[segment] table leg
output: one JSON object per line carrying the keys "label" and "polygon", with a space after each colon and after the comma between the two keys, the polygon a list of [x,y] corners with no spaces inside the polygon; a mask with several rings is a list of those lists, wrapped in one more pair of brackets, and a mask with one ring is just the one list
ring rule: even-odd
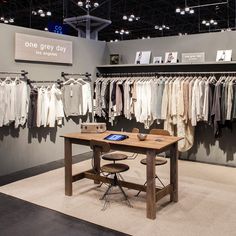
{"label": "table leg", "polygon": [[171,193],[170,200],[176,202],[178,202],[178,150],[177,143],[176,143],[172,145],[170,152],[170,184],[171,184],[173,188],[173,192]]}
{"label": "table leg", "polygon": [[72,196],[72,144],[68,138],[65,138],[64,145],[64,151],[65,169],[65,195],[70,196]]}
{"label": "table leg", "polygon": [[[101,161],[100,157],[101,153],[101,149],[99,147],[95,147],[94,150],[94,169],[97,174],[100,174],[100,167],[101,163],[100,165]],[[100,184],[100,181],[98,180],[94,180],[94,184]]]}
{"label": "table leg", "polygon": [[154,150],[150,150],[148,151],[147,152],[147,163],[146,170],[147,182],[146,201],[146,210],[147,218],[152,219],[156,219],[156,205],[155,182],[155,159],[156,153]]}

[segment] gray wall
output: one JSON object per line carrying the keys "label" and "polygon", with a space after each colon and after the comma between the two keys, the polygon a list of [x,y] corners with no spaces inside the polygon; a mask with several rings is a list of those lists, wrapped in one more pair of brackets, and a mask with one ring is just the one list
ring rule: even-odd
{"label": "gray wall", "polygon": [[[62,71],[72,73],[81,72],[79,73],[89,72],[93,74],[93,80],[96,70],[96,65],[104,63],[106,43],[104,42],[98,42],[80,39],[74,37],[58,35],[46,32],[34,30],[2,24],[0,24],[0,71],[19,71],[23,69],[29,72],[29,78],[33,80],[55,80],[60,79],[60,74]],[[42,128],[30,130],[26,128],[15,129],[11,127],[6,127],[0,128],[0,176],[56,160],[63,158],[63,140],[60,135],[71,132],[75,132],[80,129],[78,128],[79,118],[74,121],[72,120],[65,122],[65,126],[54,128]],[[20,63],[14,61],[14,32],[30,34],[45,37],[69,40],[73,41],[73,62],[74,60],[73,66],[52,65],[33,63]],[[76,146],[75,148],[74,154],[81,153],[90,150],[82,146]]]}
{"label": "gray wall", "polygon": [[[228,32],[212,33],[169,37],[140,40],[134,40],[118,42],[108,43],[107,56],[106,62],[109,63],[109,54],[121,54],[121,64],[133,64],[135,60],[136,51],[152,51],[152,56],[162,56],[164,60],[165,52],[172,51],[177,51],[179,54],[179,59],[181,53],[194,52],[205,52],[206,61],[216,61],[216,51],[222,49],[233,49],[233,60],[236,60],[236,32],[234,31]],[[214,133],[212,127],[206,126],[208,125],[199,124],[196,129],[195,136],[195,143],[193,148],[189,152],[182,154],[182,158],[210,163],[221,164],[223,165],[236,166],[236,126],[234,123],[233,132],[224,128],[222,137],[217,140],[214,137]],[[125,120],[119,120],[117,124],[119,128],[125,125],[128,129],[132,126],[138,126],[141,128],[144,126]]]}
{"label": "gray wall", "polygon": [[[235,42],[236,38],[236,31],[231,31],[229,32],[225,32],[211,33],[190,35],[176,36],[167,37],[155,38],[140,40],[133,40],[108,43],[108,53],[113,54],[117,53],[121,55],[121,64],[132,64],[135,60],[135,56],[137,51],[152,51],[152,56],[162,56],[164,60],[165,52],[176,51],[179,53],[179,59],[181,59],[180,53],[197,52],[205,52],[205,57],[206,61],[216,61],[216,50],[231,49],[233,50],[233,60],[236,60],[236,46]],[[109,58],[107,58],[107,63],[109,63]]]}

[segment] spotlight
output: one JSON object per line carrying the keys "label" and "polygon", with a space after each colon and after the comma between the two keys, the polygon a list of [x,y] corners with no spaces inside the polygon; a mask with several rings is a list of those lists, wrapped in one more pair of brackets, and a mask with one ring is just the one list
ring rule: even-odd
{"label": "spotlight", "polygon": [[14,18],[10,18],[9,21],[9,23],[14,23]]}
{"label": "spotlight", "polygon": [[128,20],[130,22],[134,21],[132,20],[134,19],[130,17]]}
{"label": "spotlight", "polygon": [[46,27],[43,29],[46,31],[48,31],[48,28]]}
{"label": "spotlight", "polygon": [[181,11],[181,9],[180,8],[176,8],[176,13],[180,13]]}
{"label": "spotlight", "polygon": [[164,29],[161,27],[159,27],[159,30],[162,31]]}
{"label": "spotlight", "polygon": [[196,13],[195,12],[194,9],[191,9],[189,13],[192,14]]}
{"label": "spotlight", "polygon": [[158,25],[154,25],[156,26],[154,27],[156,30],[160,28],[159,27]]}
{"label": "spotlight", "polygon": [[140,17],[136,17],[137,22],[139,19],[140,21]]}
{"label": "spotlight", "polygon": [[46,14],[47,16],[51,16],[52,15],[51,11],[47,11]]}
{"label": "spotlight", "polygon": [[6,19],[5,18],[4,23],[8,24],[10,22]]}
{"label": "spotlight", "polygon": [[206,24],[206,20],[204,20],[203,19],[202,24]]}
{"label": "spotlight", "polygon": [[114,32],[117,34],[119,34],[119,31],[117,30]]}
{"label": "spotlight", "polygon": [[127,20],[128,18],[125,14],[123,17],[123,20]]}
{"label": "spotlight", "polygon": [[214,24],[215,21],[212,19],[210,21],[211,24]]}
{"label": "spotlight", "polygon": [[189,12],[190,10],[189,6],[188,8],[187,6],[185,9],[185,12]]}
{"label": "spotlight", "polygon": [[218,25],[218,23],[216,21],[212,24],[217,25]]}
{"label": "spotlight", "polygon": [[130,31],[125,31],[125,35],[126,33],[128,36],[129,32]]}
{"label": "spotlight", "polygon": [[6,19],[3,17],[1,17],[0,20],[3,21]]}
{"label": "spotlight", "polygon": [[185,15],[185,11],[183,9],[180,13],[181,15]]}
{"label": "spotlight", "polygon": [[40,14],[41,17],[45,17],[46,16],[44,12]]}
{"label": "spotlight", "polygon": [[95,2],[94,5],[95,8],[99,7],[99,3],[97,2]]}
{"label": "spotlight", "polygon": [[78,6],[82,7],[83,6],[83,2],[81,1],[79,1],[78,4]]}
{"label": "spotlight", "polygon": [[130,16],[131,18],[135,18],[135,17],[132,13]]}
{"label": "spotlight", "polygon": [[38,11],[39,14],[42,14],[43,12],[42,8],[41,10],[40,8]]}
{"label": "spotlight", "polygon": [[211,24],[208,22],[207,21],[205,25],[208,26]]}
{"label": "spotlight", "polygon": [[32,13],[32,15],[37,15],[37,12],[33,10]]}

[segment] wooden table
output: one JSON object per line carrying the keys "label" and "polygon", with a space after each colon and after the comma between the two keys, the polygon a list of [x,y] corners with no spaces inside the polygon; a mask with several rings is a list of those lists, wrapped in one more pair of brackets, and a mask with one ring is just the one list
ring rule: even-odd
{"label": "wooden table", "polygon": [[[94,168],[90,170],[74,175],[72,175],[72,144],[89,145],[91,139],[103,141],[106,136],[113,133],[117,134],[120,133],[128,135],[128,139],[121,141],[108,141],[112,150],[124,151],[138,153],[147,155],[146,177],[147,181],[147,185],[145,186],[134,183],[124,181],[120,181],[122,186],[128,188],[140,191],[140,190],[146,192],[146,214],[148,219],[156,219],[156,202],[170,193],[170,200],[174,202],[178,202],[178,156],[177,143],[181,138],[171,136],[149,135],[145,141],[139,141],[136,134],[132,133],[111,131],[107,131],[100,134],[92,134],[76,133],[63,135],[64,141],[65,175],[65,194],[68,196],[72,196],[72,183],[85,178],[92,179],[97,184],[101,182],[107,183],[111,183],[111,179],[100,175],[100,151],[95,149],[94,152]],[[170,184],[163,188],[157,188],[155,184],[155,163],[154,161],[157,154],[170,149]],[[163,141],[156,141],[157,138]]]}

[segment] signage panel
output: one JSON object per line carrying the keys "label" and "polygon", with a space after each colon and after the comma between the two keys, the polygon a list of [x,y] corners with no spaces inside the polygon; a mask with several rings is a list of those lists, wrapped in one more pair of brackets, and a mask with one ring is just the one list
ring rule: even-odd
{"label": "signage panel", "polygon": [[20,61],[24,61],[41,62],[50,63],[69,64],[73,64],[73,57],[72,42],[70,41],[61,40],[50,38],[36,36],[23,34],[19,33],[15,33],[15,60]]}

